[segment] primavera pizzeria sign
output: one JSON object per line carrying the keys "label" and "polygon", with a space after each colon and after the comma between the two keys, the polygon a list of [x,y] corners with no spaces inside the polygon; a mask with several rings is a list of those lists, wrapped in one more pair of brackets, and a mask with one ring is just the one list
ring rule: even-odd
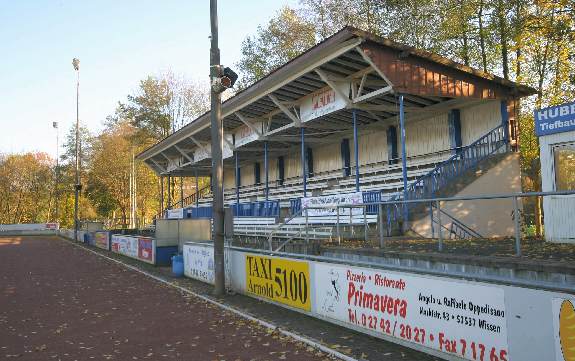
{"label": "primavera pizzeria sign", "polygon": [[470,360],[508,361],[507,324],[503,289],[467,282],[461,282],[350,266],[316,263],[314,270],[314,285],[316,297],[316,312],[326,318],[336,320],[351,327],[367,331],[383,338],[394,338],[431,348],[447,354]]}

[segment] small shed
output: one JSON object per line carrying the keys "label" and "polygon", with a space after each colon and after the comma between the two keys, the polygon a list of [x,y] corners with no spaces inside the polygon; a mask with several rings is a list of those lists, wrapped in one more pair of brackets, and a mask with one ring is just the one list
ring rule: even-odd
{"label": "small shed", "polygon": [[[540,142],[541,169],[542,181],[542,191],[546,192],[559,191],[575,191],[575,102],[535,110],[535,130]],[[552,242],[575,243],[575,195],[544,196],[543,201],[545,232],[546,240]]]}

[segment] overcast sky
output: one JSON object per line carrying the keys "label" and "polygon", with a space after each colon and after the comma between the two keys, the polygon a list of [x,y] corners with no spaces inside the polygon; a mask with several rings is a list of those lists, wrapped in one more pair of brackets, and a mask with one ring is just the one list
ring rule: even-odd
{"label": "overcast sky", "polygon": [[[198,80],[207,79],[209,71],[209,0],[133,0],[111,1],[32,0],[28,1],[0,1],[0,153],[12,152],[41,151],[55,154],[55,131],[52,127],[53,120],[60,122],[60,139],[75,122],[75,75],[71,62],[74,57],[80,58],[80,120],[93,131],[101,130],[103,120],[114,111],[116,104],[137,88],[139,80],[168,69]],[[241,41],[248,35],[255,33],[258,25],[264,24],[285,4],[296,5],[297,0],[276,0],[254,1],[219,0],[220,43],[222,63],[231,66],[239,59]]]}

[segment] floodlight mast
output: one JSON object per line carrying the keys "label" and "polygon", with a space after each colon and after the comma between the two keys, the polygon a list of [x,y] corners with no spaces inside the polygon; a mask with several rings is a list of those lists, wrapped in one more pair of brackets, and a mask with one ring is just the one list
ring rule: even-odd
{"label": "floodlight mast", "polygon": [[79,192],[81,188],[79,171],[80,173],[79,144],[79,78],[79,59],[74,58],[72,62],[75,71],[77,76],[76,89],[76,117],[75,140],[75,187],[74,210],[74,240],[78,241],[77,237],[78,235],[79,221],[78,217],[79,203]]}
{"label": "floodlight mast", "polygon": [[59,223],[59,130],[57,121],[53,121],[52,124],[56,132],[56,158],[55,181],[54,196],[55,200],[55,212],[54,221]]}
{"label": "floodlight mast", "polygon": [[223,161],[222,157],[223,147],[223,129],[221,115],[221,91],[214,86],[221,76],[220,57],[220,52],[218,46],[217,0],[210,0],[211,45],[210,54],[211,113],[211,142],[212,176],[213,212],[213,233],[212,237],[214,245],[214,294],[218,296],[225,294],[224,246],[224,217],[223,194]]}

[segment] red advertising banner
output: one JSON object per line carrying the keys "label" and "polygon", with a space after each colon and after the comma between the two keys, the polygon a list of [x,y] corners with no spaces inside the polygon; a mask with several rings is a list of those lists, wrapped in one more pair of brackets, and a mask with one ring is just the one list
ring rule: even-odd
{"label": "red advertising banner", "polygon": [[155,262],[154,261],[153,246],[153,239],[149,238],[140,237],[138,240],[138,259],[151,263]]}

